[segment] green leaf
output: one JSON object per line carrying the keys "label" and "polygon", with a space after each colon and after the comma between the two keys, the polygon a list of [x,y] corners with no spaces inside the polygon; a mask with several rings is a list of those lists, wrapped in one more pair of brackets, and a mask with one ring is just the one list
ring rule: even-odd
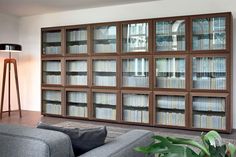
{"label": "green leaf", "polygon": [[197,142],[190,139],[178,138],[167,137],[167,139],[173,143],[174,144],[184,144],[188,145],[193,146],[200,149],[201,150],[206,154],[209,156],[210,154],[207,148],[206,148],[202,145]]}
{"label": "green leaf", "polygon": [[230,157],[234,157],[235,155],[236,149],[235,145],[231,144],[230,142],[227,146],[227,150],[229,151],[230,155]]}
{"label": "green leaf", "polygon": [[211,155],[211,157],[225,157],[226,151],[226,145],[218,146],[214,147],[213,145],[209,145],[209,151]]}
{"label": "green leaf", "polygon": [[211,146],[212,144],[215,148],[217,145],[221,146],[222,144],[222,140],[220,135],[215,131],[210,131],[205,135],[203,137],[204,142],[210,141],[209,142]]}

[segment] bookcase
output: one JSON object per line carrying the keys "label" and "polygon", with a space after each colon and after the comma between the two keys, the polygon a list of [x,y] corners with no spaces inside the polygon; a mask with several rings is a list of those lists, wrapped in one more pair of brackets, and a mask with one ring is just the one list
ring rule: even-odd
{"label": "bookcase", "polygon": [[78,119],[136,125],[143,125],[153,127],[162,127],[204,131],[215,130],[226,133],[230,133],[232,129],[232,65],[232,27],[232,16],[230,12],[218,13],[171,17],[123,21],[43,28],[41,30],[41,90],[42,114],[46,116],[64,117]]}

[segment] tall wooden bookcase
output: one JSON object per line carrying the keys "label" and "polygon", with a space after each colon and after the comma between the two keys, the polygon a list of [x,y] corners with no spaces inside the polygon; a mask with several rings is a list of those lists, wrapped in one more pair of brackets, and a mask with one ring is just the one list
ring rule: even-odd
{"label": "tall wooden bookcase", "polygon": [[221,132],[230,133],[232,129],[232,63],[232,13],[215,13],[209,14],[137,20],[70,26],[66,26],[41,29],[42,35],[41,63],[42,77],[42,115],[52,116],[130,124],[206,131],[214,129]]}

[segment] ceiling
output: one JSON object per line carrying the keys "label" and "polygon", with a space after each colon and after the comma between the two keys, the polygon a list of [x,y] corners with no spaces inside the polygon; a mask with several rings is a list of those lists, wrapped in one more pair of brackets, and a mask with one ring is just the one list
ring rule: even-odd
{"label": "ceiling", "polygon": [[0,0],[0,13],[8,14],[18,16],[28,16],[40,14],[50,13],[63,11],[90,8],[101,7],[105,6],[118,5],[143,2],[154,1],[158,1],[156,0]]}

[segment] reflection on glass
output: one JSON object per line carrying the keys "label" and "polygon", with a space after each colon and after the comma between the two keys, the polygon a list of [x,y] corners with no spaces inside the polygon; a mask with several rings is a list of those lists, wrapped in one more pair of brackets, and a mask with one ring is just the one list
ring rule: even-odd
{"label": "reflection on glass", "polygon": [[217,17],[213,18],[208,18],[194,19],[193,22],[193,26],[192,31],[193,35],[192,47],[193,50],[211,50],[222,49],[226,49],[226,18],[224,17]]}
{"label": "reflection on glass", "polygon": [[93,94],[94,113],[95,118],[100,119],[116,120],[116,94],[112,93],[99,93],[97,92]]}
{"label": "reflection on glass", "polygon": [[205,97],[195,96],[194,95],[192,104],[193,106],[193,126],[196,128],[201,128],[220,129],[225,129],[226,127],[226,118],[225,111],[226,103],[226,99],[222,97]]}
{"label": "reflection on glass", "polygon": [[96,53],[112,53],[116,52],[116,26],[112,25],[110,26],[96,26],[94,30],[94,47],[93,51]]}
{"label": "reflection on glass", "polygon": [[87,92],[80,92],[74,91],[70,91],[66,93],[67,95],[67,114],[68,116],[81,117],[88,117],[87,108]]}
{"label": "reflection on glass", "polygon": [[66,70],[67,80],[67,84],[70,85],[87,85],[87,61],[85,60],[72,60],[70,61],[66,61],[66,65],[67,71]]}
{"label": "reflection on glass", "polygon": [[149,63],[148,59],[144,58],[131,58],[129,59],[123,59],[123,69],[122,73],[123,77],[123,87],[148,87],[149,85]]}
{"label": "reflection on glass", "polygon": [[61,84],[61,62],[59,61],[43,61],[43,69],[42,67],[43,73],[43,78],[42,83],[45,84]]}
{"label": "reflection on glass", "polygon": [[54,114],[61,115],[61,91],[53,90],[43,90],[42,95],[43,104],[44,108],[44,112],[48,114]]}
{"label": "reflection on glass", "polygon": [[124,24],[123,27],[123,52],[143,52],[148,51],[148,23],[137,23],[135,24]]}
{"label": "reflection on glass", "polygon": [[198,89],[226,89],[226,58],[224,57],[194,57],[193,60],[193,64],[192,68],[193,72],[193,88]]}
{"label": "reflection on glass", "polygon": [[61,32],[59,31],[53,31],[51,32],[43,32],[43,44],[42,42],[43,50],[43,54],[61,54]]}
{"label": "reflection on glass", "polygon": [[156,22],[156,50],[159,51],[184,51],[185,49],[185,20],[178,20],[174,21],[162,21]]}
{"label": "reflection on glass", "polygon": [[183,96],[165,96],[160,95],[156,96],[156,118],[157,124],[165,125],[184,126],[185,126],[185,97]]}
{"label": "reflection on glass", "polygon": [[146,94],[123,94],[123,119],[124,121],[133,122],[145,123],[149,123],[149,110],[148,112],[149,104],[149,96]]}
{"label": "reflection on glass", "polygon": [[87,29],[85,28],[78,28],[80,29],[67,30],[67,53],[70,54],[76,54],[87,53]]}
{"label": "reflection on glass", "polygon": [[116,86],[116,60],[97,60],[93,61],[93,85],[100,86]]}
{"label": "reflection on glass", "polygon": [[156,86],[159,88],[185,88],[185,59],[183,58],[159,58],[157,59],[156,60]]}

